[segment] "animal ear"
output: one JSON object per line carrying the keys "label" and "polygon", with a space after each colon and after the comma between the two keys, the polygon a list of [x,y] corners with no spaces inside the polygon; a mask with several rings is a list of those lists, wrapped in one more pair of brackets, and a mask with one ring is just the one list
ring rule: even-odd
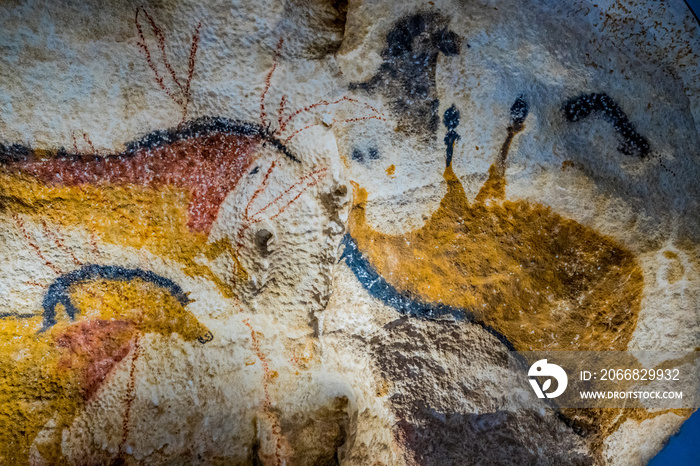
{"label": "animal ear", "polygon": [[366,189],[360,186],[357,182],[350,180],[350,183],[353,189],[353,206],[363,206],[366,202],[368,193]]}

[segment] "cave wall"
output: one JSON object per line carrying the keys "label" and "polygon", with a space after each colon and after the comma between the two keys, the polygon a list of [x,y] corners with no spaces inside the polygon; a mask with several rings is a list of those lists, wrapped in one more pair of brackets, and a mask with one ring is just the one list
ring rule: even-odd
{"label": "cave wall", "polygon": [[696,350],[700,336],[699,73],[700,27],[683,2],[495,1],[211,1],[62,1],[44,3],[13,1],[0,4],[0,259],[0,464],[645,464],[690,415],[690,410],[613,410],[581,422],[535,399],[513,400],[508,394],[508,351]]}

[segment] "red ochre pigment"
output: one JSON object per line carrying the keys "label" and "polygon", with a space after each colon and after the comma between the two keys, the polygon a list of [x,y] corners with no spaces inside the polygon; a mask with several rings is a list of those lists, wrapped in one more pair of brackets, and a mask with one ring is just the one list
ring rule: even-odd
{"label": "red ochre pigment", "polygon": [[84,398],[89,401],[95,394],[112,369],[132,350],[136,333],[136,327],[129,321],[85,320],[70,326],[56,341],[58,347],[64,349],[64,353],[59,362],[59,368],[75,371],[82,376],[81,384]]}
{"label": "red ochre pigment", "polygon": [[125,152],[106,156],[58,153],[45,156],[33,151],[15,146],[2,148],[4,163],[36,178],[49,185],[78,186],[82,185],[115,186],[136,185],[157,189],[169,184],[190,191],[188,210],[188,227],[192,231],[208,234],[224,199],[236,186],[244,173],[250,169],[258,149],[264,143],[268,143],[292,160],[297,161],[280,141],[268,134],[264,128],[250,124],[230,123],[221,119],[211,120],[192,122],[184,129],[168,132],[155,132],[139,141],[129,144]]}

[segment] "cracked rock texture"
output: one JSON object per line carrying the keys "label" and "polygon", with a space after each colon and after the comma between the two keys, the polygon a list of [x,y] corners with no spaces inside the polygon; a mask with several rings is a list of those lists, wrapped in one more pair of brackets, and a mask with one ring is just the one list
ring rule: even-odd
{"label": "cracked rock texture", "polygon": [[600,413],[555,410],[533,396],[514,400],[509,390],[508,353],[513,350],[696,350],[700,345],[700,27],[682,1],[477,1],[165,0],[153,2],[73,0],[42,2],[13,0],[0,4],[0,412],[0,464],[273,464],[278,465],[645,464],[692,413],[688,410],[611,410]]}

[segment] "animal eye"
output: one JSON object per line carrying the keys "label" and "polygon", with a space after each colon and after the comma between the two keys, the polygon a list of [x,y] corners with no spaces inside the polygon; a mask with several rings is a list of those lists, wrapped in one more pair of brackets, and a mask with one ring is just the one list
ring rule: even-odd
{"label": "animal eye", "polygon": [[259,169],[259,166],[256,166],[250,173],[249,175],[253,175],[257,173],[258,173]]}

